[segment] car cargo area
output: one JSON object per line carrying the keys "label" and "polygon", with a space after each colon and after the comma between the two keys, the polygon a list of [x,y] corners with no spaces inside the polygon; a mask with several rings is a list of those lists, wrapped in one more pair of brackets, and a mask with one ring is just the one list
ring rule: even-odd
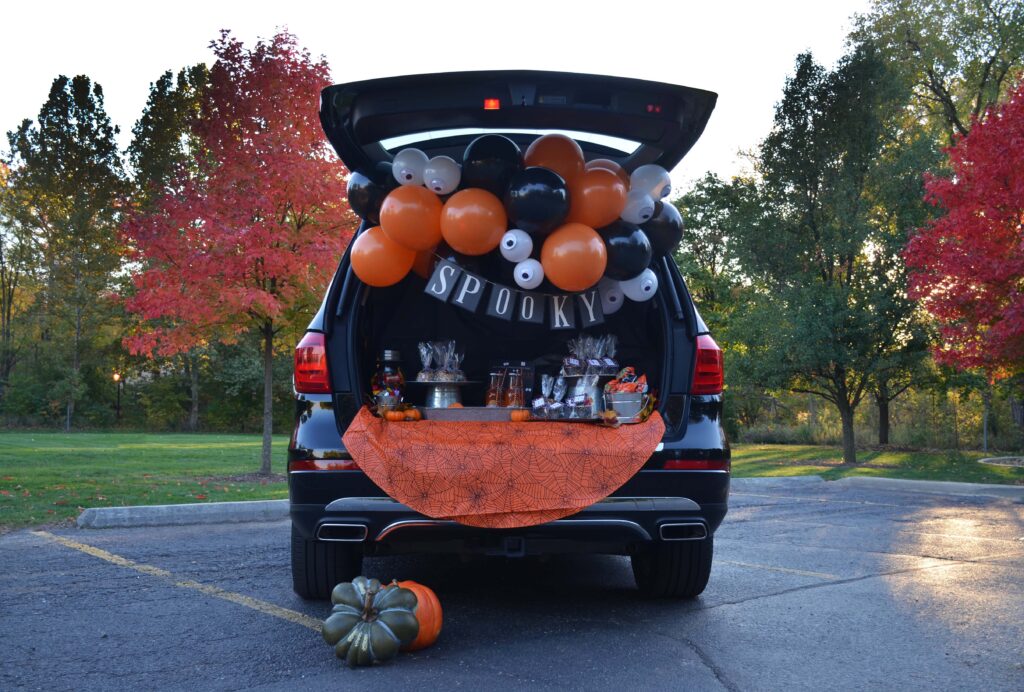
{"label": "car cargo area", "polygon": [[[356,348],[359,367],[360,391],[365,391],[384,350],[396,350],[400,353],[403,372],[407,380],[414,380],[421,367],[416,346],[421,342],[454,340],[458,351],[466,355],[462,367],[467,380],[480,383],[464,386],[462,403],[466,406],[483,406],[489,373],[500,365],[525,363],[532,368],[538,383],[542,374],[556,376],[568,351],[567,342],[580,334],[581,330],[552,330],[545,324],[535,325],[503,320],[468,312],[451,304],[432,299],[423,292],[427,281],[411,273],[406,279],[392,287],[367,289],[358,307]],[[614,334],[617,341],[616,361],[636,367],[659,390],[665,363],[665,311],[659,299],[628,305],[606,318],[603,324],[583,331],[594,336]],[[512,283],[500,275],[501,264],[493,258],[474,258],[479,260],[474,267],[479,274],[498,283]],[[426,388],[411,383],[407,385],[407,401],[423,406]]]}

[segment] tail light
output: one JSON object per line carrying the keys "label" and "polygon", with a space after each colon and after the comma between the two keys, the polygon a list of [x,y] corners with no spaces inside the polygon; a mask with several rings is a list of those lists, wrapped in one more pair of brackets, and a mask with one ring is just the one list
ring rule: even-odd
{"label": "tail light", "polygon": [[288,471],[335,471],[339,470],[354,471],[360,470],[359,466],[354,460],[348,459],[302,459],[288,461]]}
{"label": "tail light", "polygon": [[723,391],[724,383],[723,355],[721,350],[710,335],[705,334],[697,336],[697,348],[693,381],[691,394],[719,394]]}
{"label": "tail light", "polygon": [[663,469],[668,470],[718,470],[731,471],[731,463],[729,459],[722,460],[694,459],[670,459],[664,462]]}
{"label": "tail light", "polygon": [[296,391],[302,393],[330,393],[331,389],[328,371],[325,338],[324,334],[317,332],[307,332],[297,346],[294,355],[294,383]]}

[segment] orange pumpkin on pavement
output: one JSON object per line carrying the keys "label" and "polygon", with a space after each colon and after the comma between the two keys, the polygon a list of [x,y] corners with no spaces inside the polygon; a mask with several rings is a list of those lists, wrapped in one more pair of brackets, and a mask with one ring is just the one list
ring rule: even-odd
{"label": "orange pumpkin on pavement", "polygon": [[412,642],[402,646],[402,651],[416,651],[430,646],[437,640],[442,628],[443,618],[442,607],[434,591],[428,587],[411,580],[396,582],[402,588],[413,591],[417,598],[417,604],[414,613],[419,623],[419,634]]}

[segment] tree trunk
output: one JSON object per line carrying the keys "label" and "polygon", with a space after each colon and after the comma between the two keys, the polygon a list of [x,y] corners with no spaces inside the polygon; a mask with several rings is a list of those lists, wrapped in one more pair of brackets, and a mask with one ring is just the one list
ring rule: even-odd
{"label": "tree trunk", "polygon": [[81,335],[82,317],[82,309],[79,305],[76,309],[75,326],[75,331],[73,343],[73,355],[71,385],[68,398],[66,410],[65,431],[70,432],[71,428],[78,385],[80,366],[80,356],[79,352]]}
{"label": "tree trunk", "polygon": [[876,402],[878,410],[879,419],[878,436],[878,443],[881,445],[889,444],[890,428],[890,401],[884,394],[876,395]]}
{"label": "tree trunk", "polygon": [[186,361],[190,383],[190,408],[187,427],[190,432],[198,432],[199,418],[199,373],[198,358],[194,350],[186,354]]}
{"label": "tree trunk", "polygon": [[857,463],[856,456],[856,452],[854,426],[854,409],[848,402],[841,400],[837,402],[842,424],[843,446],[843,463],[852,465]]}
{"label": "tree trunk", "polygon": [[988,452],[989,428],[989,423],[991,408],[991,396],[992,392],[990,383],[986,383],[982,393],[983,405],[983,435],[982,443],[983,451]]}
{"label": "tree trunk", "polygon": [[271,475],[271,455],[273,416],[273,325],[270,321],[263,325],[264,346],[263,351],[264,385],[263,431],[260,475]]}

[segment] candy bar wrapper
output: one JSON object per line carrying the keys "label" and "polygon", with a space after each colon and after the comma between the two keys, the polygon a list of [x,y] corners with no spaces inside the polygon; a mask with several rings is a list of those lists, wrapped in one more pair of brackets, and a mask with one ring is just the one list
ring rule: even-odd
{"label": "candy bar wrapper", "polygon": [[549,417],[549,410],[550,406],[547,400],[543,397],[536,397],[531,403],[531,414],[536,418],[545,419]]}
{"label": "candy bar wrapper", "polygon": [[564,359],[560,374],[566,376],[577,376],[583,374],[584,367],[580,359],[573,356],[569,356]]}

